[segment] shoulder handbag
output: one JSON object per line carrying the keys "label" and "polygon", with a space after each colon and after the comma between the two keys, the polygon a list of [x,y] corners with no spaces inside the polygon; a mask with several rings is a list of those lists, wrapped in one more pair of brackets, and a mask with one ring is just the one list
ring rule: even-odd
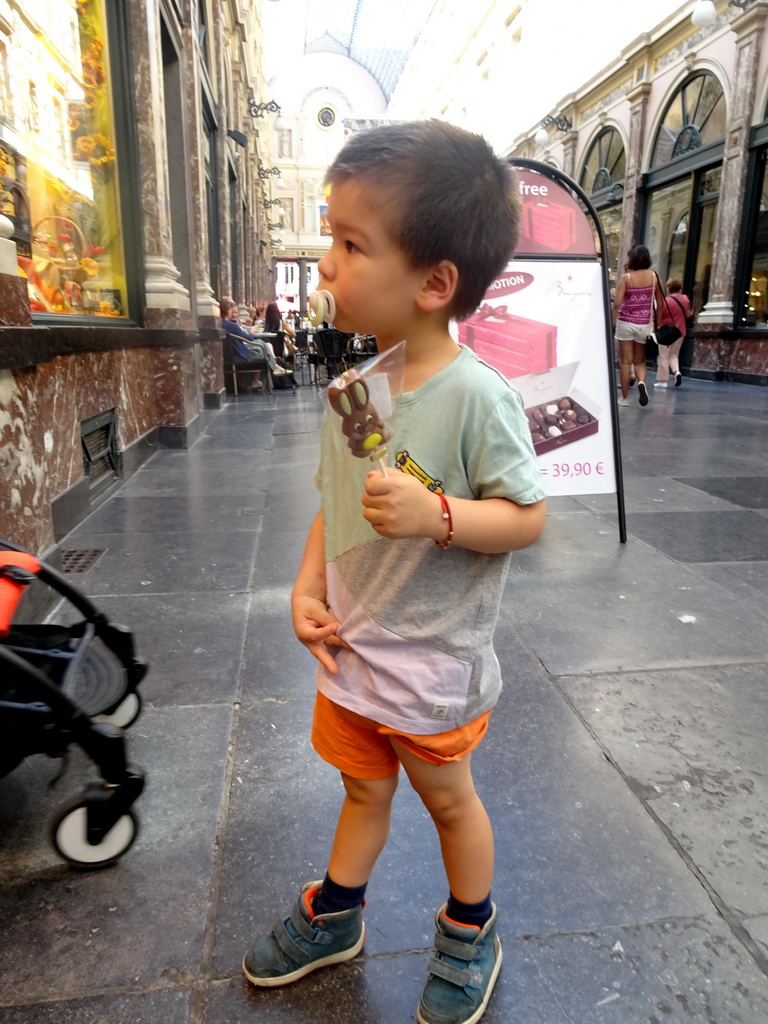
{"label": "shoulder handbag", "polygon": [[686,330],[691,330],[694,326],[694,318],[692,314],[688,315],[685,314],[685,308],[681,302],[673,295],[669,297],[675,302],[683,312],[685,321]]}
{"label": "shoulder handbag", "polygon": [[[659,346],[670,346],[682,336],[682,332],[672,323],[665,323],[656,328],[655,333],[656,340]],[[664,302],[671,317],[666,296]]]}

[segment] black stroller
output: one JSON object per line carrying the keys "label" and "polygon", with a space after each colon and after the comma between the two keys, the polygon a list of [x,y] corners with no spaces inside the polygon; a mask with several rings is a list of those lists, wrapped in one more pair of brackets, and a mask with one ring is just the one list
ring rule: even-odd
{"label": "black stroller", "polygon": [[[64,758],[72,744],[80,747],[100,771],[101,781],[91,783],[61,806],[51,821],[51,839],[56,852],[72,865],[86,869],[111,865],[131,847],[138,833],[138,820],[132,806],[144,787],[144,772],[127,761],[124,730],[138,718],[142,702],[136,688],[148,670],[146,664],[135,657],[133,634],[125,627],[112,623],[60,573],[6,541],[0,539],[0,779],[15,769],[27,757],[41,752],[55,758]],[[43,624],[22,625],[12,621],[23,593],[36,579],[66,598],[64,618],[83,617],[73,625]]]}

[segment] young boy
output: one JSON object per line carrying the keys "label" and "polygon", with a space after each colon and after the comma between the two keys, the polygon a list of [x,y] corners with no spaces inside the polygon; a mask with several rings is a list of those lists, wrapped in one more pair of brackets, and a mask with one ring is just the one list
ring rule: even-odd
{"label": "young boy", "polygon": [[335,328],[375,335],[380,353],[406,339],[403,393],[395,400],[388,451],[409,453],[404,470],[372,471],[370,461],[352,457],[331,412],[323,422],[319,471],[323,505],[312,526],[291,598],[295,633],[319,662],[312,741],[318,753],[341,771],[345,794],[325,880],[305,884],[290,915],[252,945],[244,959],[245,976],[259,987],[292,983],[318,967],[351,959],[364,945],[362,908],[369,875],[388,836],[391,804],[401,765],[436,825],[449,886],[448,902],[436,912],[436,953],[418,1009],[420,1024],[475,1024],[485,1011],[501,962],[496,909],[490,898],[493,864],[491,823],[472,783],[470,751],[480,743],[502,684],[492,641],[511,551],[537,541],[545,518],[544,494],[520,398],[505,379],[451,339],[449,320],[469,316],[512,254],[519,225],[519,202],[513,175],[482,138],[436,120],[379,127],[352,137],[329,170],[332,247],[320,262],[321,285],[336,301]]}

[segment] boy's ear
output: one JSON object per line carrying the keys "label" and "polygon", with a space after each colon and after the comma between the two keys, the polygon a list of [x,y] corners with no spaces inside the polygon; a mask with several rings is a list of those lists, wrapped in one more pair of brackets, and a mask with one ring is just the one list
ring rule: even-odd
{"label": "boy's ear", "polygon": [[418,307],[427,313],[444,307],[452,301],[458,282],[458,270],[454,263],[447,260],[443,260],[428,270],[417,300]]}

